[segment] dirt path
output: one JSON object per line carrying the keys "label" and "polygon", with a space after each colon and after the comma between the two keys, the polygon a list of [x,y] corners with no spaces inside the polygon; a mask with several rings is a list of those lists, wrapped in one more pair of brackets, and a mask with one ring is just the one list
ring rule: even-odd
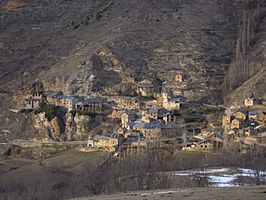
{"label": "dirt path", "polygon": [[266,186],[254,186],[252,187],[227,188],[198,188],[182,189],[164,190],[148,191],[138,192],[122,193],[114,195],[103,195],[92,197],[78,198],[74,200],[199,200],[197,199],[204,200],[262,200],[266,200]]}

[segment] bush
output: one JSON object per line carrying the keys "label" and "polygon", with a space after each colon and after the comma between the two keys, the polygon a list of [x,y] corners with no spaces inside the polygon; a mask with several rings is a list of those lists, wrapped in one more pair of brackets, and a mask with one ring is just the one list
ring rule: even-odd
{"label": "bush", "polygon": [[32,112],[34,110],[30,109],[22,109],[18,112],[22,113],[26,113],[24,114]]}
{"label": "bush", "polygon": [[87,115],[91,117],[96,117],[96,114],[94,113],[89,112],[85,111],[77,110],[78,109],[74,110],[71,110],[70,113],[71,113],[73,117],[77,114],[82,115]]}
{"label": "bush", "polygon": [[42,104],[39,110],[35,110],[34,114],[36,115],[40,113],[43,113],[44,112],[46,117],[48,120],[49,121],[50,121],[55,117],[57,116],[59,111],[59,107],[52,105],[50,105]]}

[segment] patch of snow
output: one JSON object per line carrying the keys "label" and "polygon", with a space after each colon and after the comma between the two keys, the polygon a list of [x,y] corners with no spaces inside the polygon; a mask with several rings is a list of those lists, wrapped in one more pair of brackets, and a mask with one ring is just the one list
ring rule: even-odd
{"label": "patch of snow", "polygon": [[239,187],[239,185],[238,184],[228,183],[217,183],[211,186],[213,187],[217,187],[221,188],[226,187]]}
{"label": "patch of snow", "polygon": [[203,174],[214,173],[218,173],[225,172],[229,171],[229,168],[220,168],[216,169],[206,169],[205,171],[201,171],[198,173],[205,173]]}
{"label": "patch of snow", "polygon": [[186,176],[190,175],[194,173],[203,174],[219,173],[230,171],[229,170],[229,168],[218,168],[220,169],[216,168],[218,169],[209,169],[197,171],[196,170],[194,171],[190,171],[190,173],[177,173],[179,172],[174,173],[174,175],[185,176]]}
{"label": "patch of snow", "polygon": [[181,176],[189,176],[191,174],[185,173],[174,173],[174,175]]}
{"label": "patch of snow", "polygon": [[257,176],[258,175],[262,177],[266,176],[266,171],[258,171],[249,169],[239,168],[238,171],[239,169],[240,173],[235,175],[238,176],[244,176],[256,178]]}
{"label": "patch of snow", "polygon": [[[193,174],[194,173],[196,173],[203,177],[204,175],[207,176],[208,180],[212,185],[210,186],[215,187],[239,187],[240,185],[236,183],[235,184],[235,180],[236,182],[238,177],[245,176],[243,177],[259,178],[261,182],[262,181],[266,181],[266,172],[264,171],[258,171],[249,169],[239,168],[238,168],[236,172],[232,174],[225,174],[231,169],[229,168],[220,168],[214,169],[216,168],[212,168],[204,170],[196,171],[198,170],[185,171],[179,173],[175,171],[174,175],[181,176],[189,176]],[[216,173],[220,173],[217,176]]]}
{"label": "patch of snow", "polygon": [[233,176],[208,176],[209,180],[210,179],[209,181],[213,183],[229,183],[235,180],[237,178]]}

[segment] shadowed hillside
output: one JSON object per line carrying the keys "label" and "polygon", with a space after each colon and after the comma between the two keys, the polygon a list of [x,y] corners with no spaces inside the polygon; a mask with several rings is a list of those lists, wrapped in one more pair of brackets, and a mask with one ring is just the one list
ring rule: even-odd
{"label": "shadowed hillside", "polygon": [[[243,19],[243,12],[250,1],[230,0],[221,1],[217,0],[169,0],[165,1],[153,0],[118,0],[114,1],[108,0],[77,0],[73,1],[69,0],[19,0],[15,1],[0,1],[0,93],[2,110],[0,118],[5,120],[1,122],[2,130],[9,129],[15,134],[25,119],[22,115],[19,120],[13,120],[17,116],[9,112],[9,108],[17,106],[11,101],[20,99],[31,91],[31,85],[36,81],[41,81],[46,90],[61,90],[66,94],[78,94],[87,95],[93,92],[101,92],[101,94],[118,94],[124,91],[129,91],[133,84],[142,79],[146,78],[156,81],[165,82],[166,89],[184,95],[190,100],[202,100],[213,103],[220,103],[223,99],[221,93],[225,75],[234,57]],[[185,79],[183,88],[178,88],[173,82],[176,73],[182,73]],[[263,40],[263,32],[259,29],[256,33],[256,41]],[[27,126],[23,129],[26,133],[30,132],[31,127]],[[263,88],[263,82],[258,82],[258,88]],[[263,47],[254,49],[263,52]],[[258,41],[258,45],[265,44]]]}

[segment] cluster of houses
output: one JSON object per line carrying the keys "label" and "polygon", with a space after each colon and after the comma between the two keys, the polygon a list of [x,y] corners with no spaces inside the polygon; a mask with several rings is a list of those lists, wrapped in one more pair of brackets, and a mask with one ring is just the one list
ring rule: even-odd
{"label": "cluster of houses", "polygon": [[265,143],[266,133],[266,108],[263,100],[259,100],[253,96],[244,100],[244,104],[243,108],[239,109],[234,112],[230,112],[222,117],[222,127],[224,128],[225,132],[228,136],[233,136],[236,141],[240,141],[247,144],[252,145],[257,144],[261,144]]}
{"label": "cluster of houses", "polygon": [[248,138],[257,138],[261,136],[266,133],[266,112],[265,112],[261,110],[257,110],[243,109],[235,112],[234,113],[223,116],[222,123],[222,125],[225,129],[229,135],[233,135],[237,137]]}
{"label": "cluster of houses", "polygon": [[[67,111],[77,110],[92,113],[103,113],[104,109],[110,109],[108,117],[114,119],[119,119],[119,129],[111,132],[116,132],[106,136],[98,135],[88,141],[88,146],[103,148],[112,151],[123,142],[132,142],[149,139],[150,140],[156,139],[164,135],[164,133],[174,129],[176,120],[175,112],[179,110],[182,102],[186,101],[186,98],[182,96],[170,96],[166,93],[162,92],[155,92],[156,90],[155,86],[150,80],[144,80],[136,84],[136,96],[118,96],[96,97],[88,97],[64,95],[62,92],[35,90],[31,95],[26,98],[26,109],[39,110],[44,104],[58,106]],[[176,77],[178,82],[182,82],[182,76],[181,74]]]}
{"label": "cluster of houses", "polygon": [[41,91],[37,92],[34,92],[30,97],[26,98],[26,108],[29,109],[39,109],[43,103],[45,103],[51,105],[58,106],[64,108],[68,111],[74,110],[78,110],[85,111],[91,113],[101,113],[103,110],[103,99],[99,98],[91,97],[68,96],[65,95],[64,96],[62,92],[46,91],[48,92]]}
{"label": "cluster of houses", "polygon": [[191,151],[215,151],[219,150],[224,147],[223,146],[224,138],[222,134],[217,132],[212,132],[207,134],[201,133],[196,135],[188,136],[184,136],[186,137],[184,140],[184,145],[182,148],[182,150]]}
{"label": "cluster of houses", "polygon": [[[34,92],[30,97],[26,98],[26,108],[31,109],[39,109],[43,103],[50,105],[58,106],[63,108],[67,111],[77,110],[89,113],[94,113],[98,114],[103,113],[104,109],[110,109],[108,117],[119,123],[119,128],[115,130],[110,130],[110,135],[97,135],[93,137],[89,137],[87,147],[100,148],[114,152],[124,144],[129,145],[138,142],[157,140],[164,137],[172,137],[174,140],[182,138],[183,145],[182,150],[193,151],[208,151],[221,149],[224,145],[224,133],[210,131],[197,134],[186,134],[184,130],[180,131],[180,127],[184,127],[185,122],[179,119],[180,115],[176,114],[181,109],[181,105],[186,104],[186,98],[180,95],[174,96],[164,92],[155,92],[155,86],[150,80],[143,80],[136,85],[136,96],[119,96],[97,97],[65,96],[62,92],[46,91],[42,91]],[[223,116],[222,121],[222,127],[230,134],[240,135],[246,137],[257,136],[263,129],[266,125],[266,112],[250,109],[259,102],[255,97],[249,97],[244,102],[244,109],[236,111],[232,114]],[[175,82],[182,82],[184,77],[180,74],[175,75]]]}
{"label": "cluster of houses", "polygon": [[[89,139],[88,146],[93,147],[104,148],[109,150],[113,150],[120,145],[122,140],[126,144],[146,140],[156,140],[161,137],[165,136],[169,131],[175,131],[175,129],[177,118],[175,112],[180,110],[181,101],[183,98],[174,97],[176,98],[169,97],[166,93],[161,93],[154,96],[149,96],[149,99],[134,97],[123,96],[113,97],[112,102],[110,100],[106,105],[112,107],[112,111],[109,116],[111,118],[119,119],[119,129],[114,132],[116,133],[108,136],[100,136],[98,135],[91,139]],[[147,93],[144,93],[145,97],[146,97]],[[118,140],[115,143],[114,140]]]}
{"label": "cluster of houses", "polygon": [[[107,105],[112,107],[112,111],[109,117],[112,118],[119,119],[121,127],[112,134],[108,136],[102,136],[96,135],[95,137],[88,140],[88,146],[93,147],[102,148],[113,151],[123,144],[130,144],[147,140],[151,141],[165,136],[169,131],[175,132],[175,130],[177,119],[175,112],[180,110],[181,104],[186,101],[186,97],[180,96],[171,97],[166,93],[156,93],[154,84],[148,80],[143,80],[137,84],[136,90],[137,96],[129,97],[131,96],[118,96],[107,99]],[[181,79],[177,80],[182,82],[182,76],[183,75],[179,75]]]}

